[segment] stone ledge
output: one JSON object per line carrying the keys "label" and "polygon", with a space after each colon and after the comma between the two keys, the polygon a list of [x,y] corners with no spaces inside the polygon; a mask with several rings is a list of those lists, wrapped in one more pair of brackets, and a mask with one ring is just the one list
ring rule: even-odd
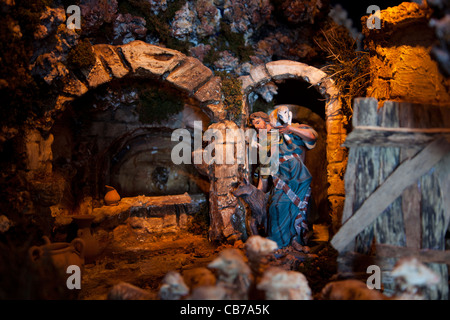
{"label": "stone ledge", "polygon": [[[122,198],[116,206],[104,206],[93,209],[91,214],[95,216],[93,223],[93,228],[111,230],[121,224],[124,224],[127,219],[131,217],[135,217],[157,219],[152,221],[155,223],[162,222],[161,229],[166,225],[173,225],[173,221],[177,221],[177,227],[185,227],[186,217],[200,211],[202,206],[207,204],[206,198],[202,195],[190,195],[186,193],[182,195],[159,196],[151,197],[146,196],[128,197]],[[55,218],[55,228],[60,229],[67,228],[72,221],[72,216],[62,215]]]}

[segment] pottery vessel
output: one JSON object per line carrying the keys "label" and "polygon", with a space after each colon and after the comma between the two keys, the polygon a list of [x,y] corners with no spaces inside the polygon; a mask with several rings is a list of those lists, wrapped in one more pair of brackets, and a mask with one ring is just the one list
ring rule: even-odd
{"label": "pottery vessel", "polygon": [[34,246],[29,249],[29,255],[32,261],[38,264],[44,256],[47,255],[50,257],[55,267],[65,273],[67,272],[67,268],[71,265],[76,265],[83,269],[84,264],[85,260],[84,257],[84,253],[85,245],[83,240],[78,238],[74,239],[71,243],[61,242],[57,242],[51,243],[48,237],[44,236],[46,244],[41,246]]}
{"label": "pottery vessel", "polygon": [[107,192],[104,197],[104,202],[105,200],[106,205],[117,205],[121,199],[119,194],[118,193],[113,187],[106,185]]}
{"label": "pottery vessel", "polygon": [[97,240],[93,235],[92,228],[91,230],[91,225],[95,217],[96,216],[90,215],[78,215],[71,218],[77,224],[78,228],[77,233],[77,237],[83,240],[85,245],[84,255],[86,263],[92,263],[99,254],[100,250],[99,242]]}

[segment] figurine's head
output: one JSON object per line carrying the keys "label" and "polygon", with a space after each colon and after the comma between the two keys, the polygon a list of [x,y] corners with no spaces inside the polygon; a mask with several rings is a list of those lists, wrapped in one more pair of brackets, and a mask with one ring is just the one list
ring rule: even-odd
{"label": "figurine's head", "polygon": [[292,119],[292,113],[287,106],[282,106],[278,108],[278,117],[280,121],[286,124],[286,123],[290,123],[290,122]]}
{"label": "figurine's head", "polygon": [[270,122],[273,126],[277,126],[285,124],[291,124],[292,120],[292,113],[286,105],[282,105],[277,108],[271,112],[270,117]]}
{"label": "figurine's head", "polygon": [[270,121],[269,117],[266,113],[262,112],[255,112],[250,115],[249,119],[254,127],[258,130],[265,129],[271,129],[267,127],[270,126]]}

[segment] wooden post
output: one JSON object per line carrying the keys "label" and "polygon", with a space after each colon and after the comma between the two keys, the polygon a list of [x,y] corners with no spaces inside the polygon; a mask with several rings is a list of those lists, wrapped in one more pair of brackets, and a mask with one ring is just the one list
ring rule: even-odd
{"label": "wooden post", "polygon": [[[342,226],[330,242],[340,253],[338,261],[345,271],[349,272],[349,266],[359,265],[357,261],[366,261],[371,256],[375,258],[375,263],[390,271],[397,260],[403,256],[414,255],[426,262],[436,262],[429,265],[442,277],[441,285],[428,291],[428,298],[439,299],[448,297],[447,266],[450,252],[445,250],[445,236],[450,220],[450,108],[444,108],[386,101],[382,109],[377,110],[377,100],[360,98],[354,101],[353,129],[347,138],[344,145],[349,147],[349,156],[345,180],[346,196],[343,215]],[[385,289],[394,289],[385,276],[383,282]],[[362,272],[360,267],[356,272]]]}

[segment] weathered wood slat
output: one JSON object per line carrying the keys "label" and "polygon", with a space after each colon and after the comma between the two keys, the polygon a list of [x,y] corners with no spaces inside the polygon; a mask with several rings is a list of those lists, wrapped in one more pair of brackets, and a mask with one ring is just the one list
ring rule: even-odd
{"label": "weathered wood slat", "polygon": [[401,127],[418,128],[426,128],[441,127],[446,128],[450,127],[450,108],[436,105],[431,105],[417,104],[402,102],[388,102],[397,105],[398,109],[398,113],[400,122],[399,125]]}
{"label": "weathered wood slat", "polygon": [[[418,182],[415,183],[405,189],[402,194],[402,209],[404,225],[406,240],[406,246],[412,248],[417,249],[421,249],[421,237],[422,231],[421,224],[418,222],[421,221],[421,209],[420,205],[421,199],[421,195],[419,191]],[[409,148],[402,148],[400,156],[402,161],[412,158],[417,153],[417,149]]]}
{"label": "weathered wood slat", "polygon": [[450,142],[450,128],[391,128],[371,126],[356,126],[347,137],[343,145],[346,147],[352,147],[365,145],[372,146],[399,147],[417,147],[419,148],[440,136],[445,136]]}
{"label": "weathered wood slat", "polygon": [[357,173],[356,152],[357,148],[351,148],[349,151],[348,160],[344,178],[345,186],[345,196],[346,200],[345,200],[342,218],[342,224],[344,224],[351,216],[353,212],[353,205],[355,198],[355,180]]}
{"label": "weathered wood slat", "polygon": [[[386,208],[375,221],[374,226],[374,238],[377,243],[385,243],[395,245],[405,245],[405,234],[403,222],[403,217],[401,211],[401,199],[397,198],[393,203]],[[379,159],[381,168],[380,169],[380,175],[378,178],[378,184],[382,185],[385,181],[399,165],[400,161],[400,148],[394,147],[385,147],[380,149],[380,154]],[[398,109],[397,103],[389,102],[384,104],[383,108],[381,110],[380,119],[381,117],[380,125],[386,128],[395,128],[399,126]],[[389,261],[394,265],[395,261]]]}
{"label": "weathered wood slat", "polygon": [[[436,171],[437,166],[439,169],[441,163],[446,160],[446,156],[440,162],[420,178],[421,212],[422,242],[422,249],[445,250],[445,236],[447,229],[445,222],[445,206],[443,200],[444,194],[439,182],[439,176],[444,174],[443,170]],[[440,260],[430,264],[429,267],[438,274],[443,280],[432,290],[427,290],[427,295],[434,300],[448,297],[449,286],[448,285],[448,269],[446,265],[440,264]]]}
{"label": "weathered wood slat", "polygon": [[378,101],[374,98],[355,98],[354,101],[354,106],[353,110],[354,110],[352,118],[352,123],[353,127],[362,126],[376,126],[378,121]]}
{"label": "weathered wood slat", "polygon": [[439,182],[439,184],[441,191],[443,207],[445,208],[444,217],[444,221],[443,223],[449,230],[450,226],[450,154],[447,154],[435,167],[437,177]]}
{"label": "weathered wood slat", "polygon": [[335,235],[331,241],[331,243],[338,251],[342,249],[353,239],[370,224],[395,200],[400,196],[404,189],[413,183],[425,173],[429,170],[444,156],[450,151],[450,144],[444,139],[437,139],[431,143],[413,158],[402,163],[385,181],[374,193],[370,195],[355,213],[340,229]]}
{"label": "weathered wood slat", "polygon": [[377,244],[376,247],[377,255],[381,257],[386,257],[399,259],[405,257],[415,256],[420,260],[425,263],[442,263],[450,265],[450,250],[439,250],[421,249],[409,248],[400,246],[396,246],[385,244]]}
{"label": "weathered wood slat", "polygon": [[445,234],[447,230],[447,226],[444,223],[444,209],[439,183],[435,173],[435,169],[429,171],[420,178],[421,206],[421,217],[423,234],[422,235],[422,249],[437,249],[441,250],[445,249]]}
{"label": "weathered wood slat", "polygon": [[386,101],[383,106],[378,112],[380,113],[378,118],[377,125],[383,127],[388,128],[399,127],[399,117],[398,102]]}
{"label": "weathered wood slat", "polygon": [[[366,200],[379,186],[379,179],[381,166],[380,165],[379,159],[381,148],[379,147],[371,147],[365,146],[356,148],[356,158],[358,170],[355,179],[355,200],[353,204],[353,212],[355,212],[363,205]],[[362,230],[356,237],[354,245],[354,250],[363,254],[369,254],[370,252],[374,235],[374,230],[373,225],[369,225]]]}

